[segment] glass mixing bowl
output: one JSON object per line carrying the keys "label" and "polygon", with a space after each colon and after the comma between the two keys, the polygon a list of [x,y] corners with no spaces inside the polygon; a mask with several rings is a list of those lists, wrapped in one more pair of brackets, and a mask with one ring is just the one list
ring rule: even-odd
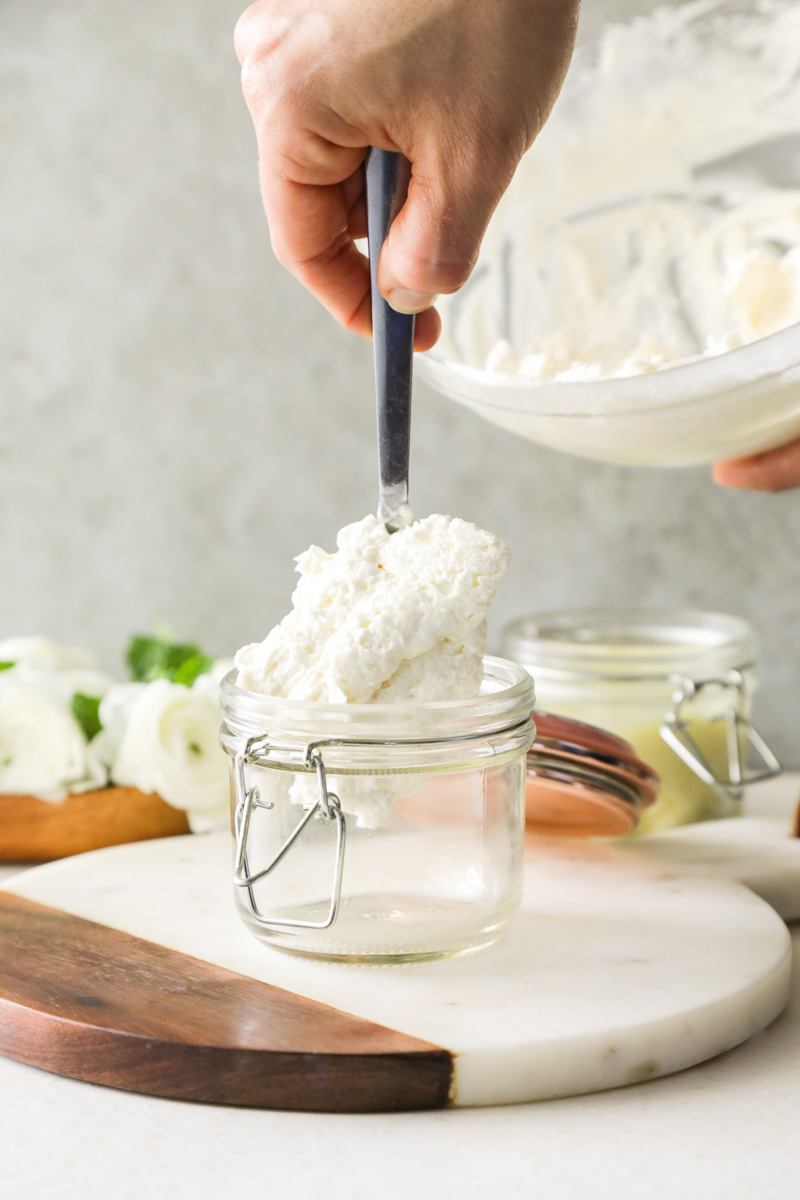
{"label": "glass mixing bowl", "polygon": [[800,326],[796,325],[736,351],[645,375],[592,382],[540,382],[524,376],[485,371],[430,353],[418,356],[419,374],[438,390],[499,427],[547,446],[589,458],[629,465],[679,466],[710,462],[766,450],[800,436]]}
{"label": "glass mixing bowl", "polygon": [[[417,359],[420,375],[435,388],[501,428],[557,449],[615,463],[672,466],[708,462],[765,450],[800,436],[800,323],[713,357],[693,358],[648,373],[596,379],[555,381],[507,371],[484,369],[487,353],[500,339],[509,339],[520,351],[518,332],[536,309],[535,275],[540,259],[525,267],[506,233],[509,220],[528,219],[528,213],[562,214],[548,194],[569,194],[581,221],[584,197],[590,215],[608,206],[661,195],[673,200],[677,176],[668,162],[662,171],[648,129],[656,128],[676,155],[685,157],[686,180],[705,179],[733,156],[752,153],[752,164],[743,167],[770,186],[800,188],[800,109],[778,79],[764,87],[764,104],[749,120],[753,107],[723,71],[714,70],[713,44],[726,38],[725,19],[761,21],[768,6],[720,0],[715,4],[676,4],[701,43],[711,48],[701,84],[720,121],[711,146],[696,129],[691,105],[654,113],[655,100],[648,110],[649,82],[656,68],[642,63],[638,89],[608,141],[608,156],[601,137],[596,151],[605,161],[624,140],[624,120],[643,120],[637,131],[643,159],[651,155],[634,179],[624,158],[610,175],[615,197],[576,153],[551,177],[527,155],[490,225],[476,270],[460,293],[443,301],[444,336],[438,347]],[[653,12],[654,0],[600,0],[583,14],[581,43],[556,112],[531,153],[535,155],[546,137],[552,150],[560,112],[592,114],[589,71],[597,60],[600,33],[606,24]],[[797,51],[789,44],[775,48],[790,84]],[[766,168],[764,149],[778,139],[778,151]],[[675,68],[692,74],[692,64],[681,60]]]}

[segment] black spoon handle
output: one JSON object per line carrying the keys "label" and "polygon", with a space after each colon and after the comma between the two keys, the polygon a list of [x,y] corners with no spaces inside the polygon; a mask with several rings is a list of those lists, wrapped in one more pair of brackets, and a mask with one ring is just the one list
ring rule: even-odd
{"label": "black spoon handle", "polygon": [[413,520],[408,501],[412,371],[415,317],[394,311],[378,290],[376,279],[379,255],[393,219],[406,198],[411,170],[410,162],[399,153],[370,148],[366,162],[366,195],[369,251],[372,294],[372,312],[377,406],[380,486],[378,515],[392,532]]}

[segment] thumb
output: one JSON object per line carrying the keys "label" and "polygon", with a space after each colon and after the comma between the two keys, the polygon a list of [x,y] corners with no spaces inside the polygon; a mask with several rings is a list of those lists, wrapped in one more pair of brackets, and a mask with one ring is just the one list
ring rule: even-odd
{"label": "thumb", "polygon": [[508,180],[496,173],[494,186],[487,185],[487,173],[462,167],[458,171],[442,161],[431,163],[418,159],[412,161],[412,173],[407,199],[393,222],[380,257],[377,276],[379,289],[392,307],[401,312],[414,313],[430,308],[440,293],[454,293],[465,283],[473,269],[487,224]]}

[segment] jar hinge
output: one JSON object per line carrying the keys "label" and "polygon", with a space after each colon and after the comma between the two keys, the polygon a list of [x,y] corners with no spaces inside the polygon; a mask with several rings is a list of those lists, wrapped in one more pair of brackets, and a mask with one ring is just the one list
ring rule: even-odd
{"label": "jar hinge", "polygon": [[[672,707],[665,713],[660,729],[660,736],[680,758],[703,782],[715,788],[727,799],[740,800],[744,786],[777,776],[783,770],[777,757],[743,712],[746,698],[746,681],[743,672],[733,669],[721,677],[698,682],[683,676],[673,677]],[[728,778],[718,776],[690,732],[688,722],[682,718],[682,709],[685,702],[699,695],[702,690],[711,686],[733,688],[736,693],[735,701],[720,720],[725,720],[728,763]],[[745,743],[750,745],[760,757],[763,766],[749,769],[743,759],[743,734]]]}
{"label": "jar hinge", "polygon": [[[234,881],[236,886],[246,889],[252,918],[261,925],[305,929],[326,929],[334,925],[340,905],[345,850],[346,824],[339,798],[327,789],[326,774],[319,743],[311,742],[304,748],[303,769],[316,771],[318,786],[317,802],[308,810],[266,867],[250,875],[247,850],[251,820],[256,809],[274,809],[272,802],[262,801],[257,786],[247,787],[244,767],[258,760],[259,752],[267,748],[266,739],[260,735],[251,738],[235,757],[234,770],[236,801],[234,819],[236,846]],[[334,821],[336,825],[336,843],[334,872],[330,907],[323,921],[305,921],[265,915],[259,911],[254,892],[254,885],[273,871],[281,862],[314,816],[326,822]]]}

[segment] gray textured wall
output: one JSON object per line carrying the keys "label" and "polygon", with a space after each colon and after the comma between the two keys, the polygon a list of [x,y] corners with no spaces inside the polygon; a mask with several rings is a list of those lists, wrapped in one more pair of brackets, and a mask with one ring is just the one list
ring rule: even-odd
{"label": "gray textured wall", "polygon": [[[0,633],[44,632],[91,645],[112,664],[132,629],[147,629],[158,616],[221,653],[262,634],[285,612],[293,582],[292,556],[314,540],[329,547],[338,526],[373,509],[376,497],[370,346],[344,334],[272,259],[257,192],[254,138],[240,93],[230,35],[241,0],[70,0],[0,0],[0,579]],[[757,622],[766,644],[760,720],[788,761],[799,767],[800,493],[774,497],[723,493],[710,484],[705,471],[636,471],[575,461],[515,440],[419,386],[416,397],[412,488],[415,510],[452,512],[492,527],[512,545],[514,566],[497,606],[496,623],[522,610],[560,604],[645,601],[685,603],[737,612]]]}

